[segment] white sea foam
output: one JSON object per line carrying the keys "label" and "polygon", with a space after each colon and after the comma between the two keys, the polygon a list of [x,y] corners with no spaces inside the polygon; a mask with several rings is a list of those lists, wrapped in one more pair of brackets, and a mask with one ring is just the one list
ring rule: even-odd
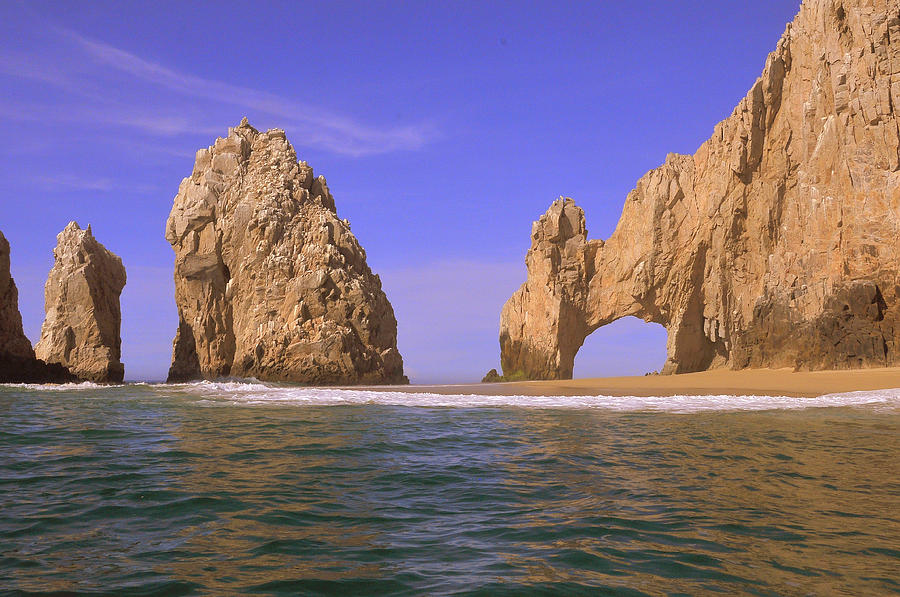
{"label": "white sea foam", "polygon": [[893,412],[900,412],[900,388],[824,395],[813,398],[778,396],[747,395],[606,396],[506,396],[467,394],[441,394],[426,392],[317,388],[265,383],[252,380],[203,381],[175,384],[132,383],[121,385],[103,385],[89,382],[60,384],[0,384],[4,388],[18,388],[40,392],[70,392],[89,397],[91,392],[103,391],[103,396],[114,397],[119,390],[139,389],[140,395],[182,396],[204,406],[229,405],[337,406],[352,405],[375,405],[415,407],[468,408],[586,409],[596,409],[622,412],[641,411],[683,413],[726,411],[794,410],[816,408],[862,407]]}
{"label": "white sea foam", "polygon": [[367,404],[412,407],[479,408],[598,409],[616,411],[657,411],[679,413],[688,413],[708,411],[744,411],[785,410],[838,407],[873,407],[891,410],[900,409],[900,389],[869,391],[825,395],[813,398],[753,395],[749,396],[724,395],[694,396],[683,395],[642,397],[637,396],[499,396],[464,394],[454,395],[389,391],[298,387],[254,382],[249,383],[234,381],[214,382],[204,381],[194,383],[153,386],[159,391],[189,394],[201,398],[204,404],[341,406]]}
{"label": "white sea foam", "polygon": [[113,388],[124,387],[124,384],[110,385],[93,383],[95,382],[83,381],[85,382],[54,384],[24,384],[20,383],[6,384],[0,384],[0,387],[13,388],[19,388],[37,391],[64,391],[69,392],[74,391],[91,390]]}

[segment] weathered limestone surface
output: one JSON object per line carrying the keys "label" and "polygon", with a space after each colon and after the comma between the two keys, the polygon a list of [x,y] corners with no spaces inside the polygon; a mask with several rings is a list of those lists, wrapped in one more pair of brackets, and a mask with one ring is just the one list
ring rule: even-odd
{"label": "weathered limestone surface", "polygon": [[113,254],[94,238],[90,226],[83,231],[76,222],[71,222],[57,237],[57,245],[54,251],[55,262],[45,286],[45,303],[46,317],[42,327],[41,337],[35,348],[36,356],[49,363],[60,363],[81,379],[102,383],[122,382],[124,374],[124,366],[121,362],[120,311],[120,296],[126,282],[126,272],[119,257]]}
{"label": "weathered limestone surface", "polygon": [[232,376],[323,384],[406,383],[401,356],[397,348],[397,325],[393,310],[347,221],[338,218],[332,196],[323,176],[315,177],[306,162],[298,162],[295,151],[280,129],[258,132],[244,120],[211,147],[198,151],[192,175],[182,181],[167,223],[166,237],[175,251],[175,283],[179,320],[169,377],[171,381]]}
{"label": "weathered limestone surface", "polygon": [[10,246],[4,235],[0,231],[0,383],[40,383],[78,381],[65,368],[58,365],[49,366],[36,358],[30,342],[24,334],[21,317],[18,307],[18,291],[10,273]]}
{"label": "weathered limestone surface", "polygon": [[728,119],[716,125],[713,136],[692,156],[669,154],[664,165],[644,176],[628,196],[617,229],[607,241],[587,240],[583,212],[569,199],[557,201],[534,226],[527,259],[528,280],[502,308],[500,338],[504,374],[522,373],[532,378],[569,378],[572,374],[574,357],[588,333],[623,316],[634,316],[664,325],[668,331],[666,372],[675,373],[725,367],[849,368],[900,364],[900,220],[900,139],[897,114],[900,101],[900,0],[807,0],[767,60],[762,74]]}

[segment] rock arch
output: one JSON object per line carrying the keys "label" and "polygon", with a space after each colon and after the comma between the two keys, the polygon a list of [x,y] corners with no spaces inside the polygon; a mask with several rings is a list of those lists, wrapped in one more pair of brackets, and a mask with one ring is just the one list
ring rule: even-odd
{"label": "rock arch", "polygon": [[693,156],[669,154],[662,166],[646,174],[629,194],[615,232],[607,241],[587,240],[583,214],[571,199],[559,199],[534,226],[528,258],[528,280],[504,305],[499,332],[504,373],[542,379],[571,377],[574,354],[589,332],[627,314],[665,325],[669,334],[665,372],[678,373],[721,367],[789,367],[811,369],[896,365],[900,360],[900,124],[898,117],[900,64],[900,0],[806,0],[767,60],[763,73],[733,112]]}
{"label": "rock arch", "polygon": [[[702,246],[687,258],[686,279],[678,281],[675,286],[689,289],[675,309],[660,301],[668,293],[654,279],[653,272],[663,266],[658,259],[643,255],[637,241],[617,250],[614,241],[588,240],[583,211],[569,198],[559,198],[533,226],[531,247],[526,258],[529,278],[504,306],[501,316],[501,362],[505,375],[542,379],[572,378],[575,356],[587,337],[598,329],[626,316],[632,316],[664,326],[668,332],[667,359],[662,372],[677,373],[699,370],[722,364],[727,360],[727,346],[716,322],[704,318],[704,304],[698,291],[706,263],[706,251]],[[654,229],[640,231],[638,238],[654,239]]]}

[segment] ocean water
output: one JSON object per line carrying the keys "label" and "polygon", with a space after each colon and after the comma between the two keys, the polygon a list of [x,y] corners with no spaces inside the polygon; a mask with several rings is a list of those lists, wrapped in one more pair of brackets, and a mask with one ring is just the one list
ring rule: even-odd
{"label": "ocean water", "polygon": [[900,595],[900,390],[836,395],[813,399],[726,396],[653,398],[448,396],[310,389],[259,383],[201,383],[180,385],[70,386],[0,386],[0,594],[5,595],[764,595]]}

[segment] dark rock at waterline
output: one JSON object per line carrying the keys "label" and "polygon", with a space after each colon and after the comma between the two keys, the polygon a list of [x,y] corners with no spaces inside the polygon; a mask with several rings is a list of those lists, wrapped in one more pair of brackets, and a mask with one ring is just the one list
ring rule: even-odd
{"label": "dark rock at waterline", "polygon": [[3,353],[0,356],[0,383],[72,383],[82,381],[65,367],[57,363],[48,364],[41,360],[34,358],[25,358]]}
{"label": "dark rock at waterline", "polygon": [[495,383],[504,381],[503,377],[500,375],[496,369],[491,369],[482,379],[482,383]]}

